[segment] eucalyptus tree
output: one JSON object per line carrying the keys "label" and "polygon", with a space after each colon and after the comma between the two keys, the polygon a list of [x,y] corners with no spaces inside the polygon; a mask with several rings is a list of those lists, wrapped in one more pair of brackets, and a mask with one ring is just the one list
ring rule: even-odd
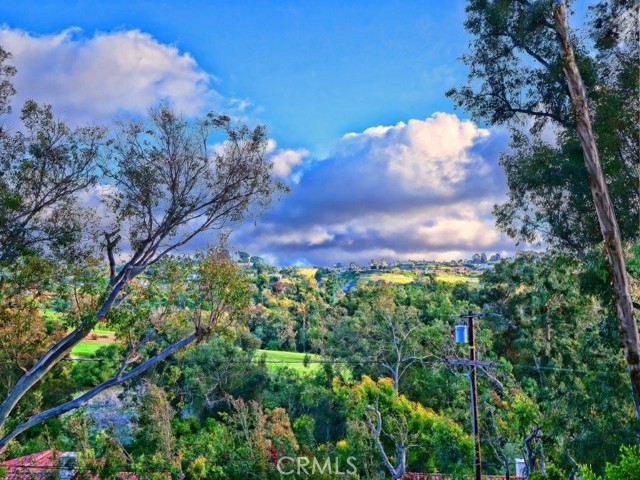
{"label": "eucalyptus tree", "polygon": [[83,127],[72,129],[55,117],[50,105],[40,105],[30,99],[22,106],[20,118],[22,125],[14,131],[5,128],[0,136],[0,263],[15,262],[18,257],[31,254],[73,255],[82,242],[82,236],[87,233],[91,218],[88,209],[80,208],[77,198],[89,187],[95,184],[98,177],[98,157],[105,140],[106,130],[101,127]]}
{"label": "eucalyptus tree", "polygon": [[345,404],[347,416],[355,420],[349,424],[350,433],[359,430],[358,426],[364,424],[382,464],[390,477],[394,479],[406,478],[405,474],[411,471],[436,472],[447,472],[457,478],[468,475],[473,449],[473,442],[460,426],[449,418],[398,393],[390,378],[381,378],[376,381],[365,375],[359,382],[351,386],[342,385],[339,381],[334,382],[334,392]]}
{"label": "eucalyptus tree", "polygon": [[437,360],[441,357],[447,326],[437,319],[426,322],[416,307],[403,305],[399,299],[401,290],[388,286],[361,287],[354,296],[359,296],[356,309],[352,315],[335,315],[327,317],[325,321],[329,323],[324,344],[324,353],[333,358],[341,358],[350,364],[356,373],[364,373],[387,376],[392,379],[393,386],[396,391],[401,391],[401,380],[412,367]]}
{"label": "eucalyptus tree", "polygon": [[[512,131],[512,152],[503,155],[501,161],[506,170],[509,193],[507,203],[495,207],[499,227],[512,237],[528,241],[545,240],[553,246],[582,255],[594,248],[603,247],[609,266],[611,290],[638,418],[640,422],[640,338],[632,305],[630,285],[625,265],[624,241],[636,242],[640,231],[639,134],[639,35],[637,2],[602,0],[595,5],[596,16],[579,35],[568,30],[565,3],[542,0],[472,0],[468,2],[465,26],[474,37],[471,50],[461,58],[469,67],[469,85],[447,92],[459,106],[463,106],[477,118],[496,124],[508,125]],[[545,141],[545,129],[552,132],[552,142]]]}
{"label": "eucalyptus tree", "polygon": [[104,143],[106,132],[105,128],[94,126],[71,128],[55,116],[50,105],[40,105],[29,99],[21,109],[19,119],[7,117],[12,111],[11,99],[16,92],[11,80],[17,70],[9,63],[12,55],[0,46],[0,114],[2,118],[0,125],[0,263],[15,262],[18,257],[31,254],[78,255],[73,250],[81,244],[80,237],[89,230],[87,226],[91,218],[86,209],[78,207],[78,196],[97,181],[97,163],[101,147]]}
{"label": "eucalyptus tree", "polygon": [[7,60],[11,59],[11,54],[0,46],[0,114],[10,113],[11,111],[10,99],[15,93],[15,89],[11,79],[17,71],[13,65],[7,64]]}
{"label": "eucalyptus tree", "polygon": [[[211,334],[214,324],[233,312],[240,292],[233,285],[237,275],[225,262],[201,262],[211,270],[191,272],[200,278],[197,298],[186,308],[182,322],[192,326],[181,336],[137,365],[138,349],[148,336],[158,335],[163,330],[156,319],[159,311],[149,311],[145,328],[135,329],[137,337],[128,339],[129,350],[122,365],[112,377],[76,399],[44,412],[37,413],[17,425],[9,419],[19,401],[100,322],[118,317],[118,312],[125,312],[132,299],[133,279],[163,265],[169,256],[188,246],[198,236],[212,231],[227,232],[237,224],[262,213],[276,193],[287,189],[270,176],[271,165],[264,155],[267,140],[264,126],[251,127],[235,124],[228,116],[212,114],[198,120],[188,120],[165,105],[151,110],[145,120],[123,122],[107,140],[102,130],[90,129],[95,135],[77,141],[61,123],[53,120],[51,109],[28,102],[25,108],[29,119],[35,116],[35,125],[43,123],[63,141],[59,151],[50,148],[47,136],[38,134],[21,156],[13,156],[3,147],[3,156],[8,156],[4,178],[18,178],[38,163],[45,176],[57,175],[52,182],[62,188],[71,188],[49,202],[40,200],[41,209],[32,216],[27,215],[30,222],[42,211],[44,223],[49,222],[57,208],[72,210],[76,192],[93,185],[102,198],[102,247],[105,254],[103,283],[97,282],[90,301],[77,311],[70,331],[46,350],[10,389],[0,408],[0,427],[12,426],[0,441],[0,451],[19,433],[48,418],[78,407],[104,389],[131,379],[190,343],[201,341]],[[11,249],[10,256],[34,252],[22,247],[24,239],[35,239],[47,229],[38,227],[24,229],[20,222],[3,216],[1,225],[8,238],[20,238],[20,248]],[[81,238],[85,233],[80,222],[69,226],[72,233]],[[123,258],[121,266],[117,264],[119,251]],[[22,227],[18,236],[11,233]],[[78,245],[79,238],[69,243]]]}
{"label": "eucalyptus tree", "polygon": [[[592,464],[598,469],[615,458],[621,445],[635,443],[635,420],[624,360],[619,354],[619,339],[616,334],[614,313],[603,308],[596,294],[585,295],[584,282],[594,285],[594,278],[607,276],[604,261],[595,269],[566,254],[551,253],[543,255],[521,255],[512,261],[499,262],[493,270],[483,273],[479,294],[483,302],[487,302],[493,310],[499,310],[504,314],[487,322],[482,329],[491,335],[491,353],[497,360],[498,370],[506,388],[505,392],[497,392],[503,399],[496,403],[493,398],[481,399],[488,414],[481,417],[486,423],[485,432],[501,431],[500,436],[519,444],[523,458],[528,456],[530,466],[535,463],[530,453],[535,453],[540,466],[542,452],[529,447],[528,454],[523,441],[528,436],[542,444],[548,460],[568,471],[576,468],[576,464]],[[527,422],[521,421],[518,431],[512,431],[499,421],[497,430],[491,421],[510,415],[511,403],[517,396],[527,403],[532,400],[538,413]]]}

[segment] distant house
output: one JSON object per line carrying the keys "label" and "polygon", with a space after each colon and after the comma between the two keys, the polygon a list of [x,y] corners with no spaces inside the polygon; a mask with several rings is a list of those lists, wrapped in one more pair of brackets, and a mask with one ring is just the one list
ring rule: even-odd
{"label": "distant house", "polygon": [[[60,454],[51,449],[3,462],[2,465],[6,470],[6,474],[4,478],[11,480],[56,478],[64,478],[62,470],[58,473],[58,459]],[[73,476],[73,470],[70,470],[71,476]]]}

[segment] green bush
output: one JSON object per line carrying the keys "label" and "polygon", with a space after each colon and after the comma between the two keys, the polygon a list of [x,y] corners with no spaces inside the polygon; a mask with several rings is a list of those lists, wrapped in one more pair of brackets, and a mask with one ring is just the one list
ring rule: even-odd
{"label": "green bush", "polygon": [[640,480],[640,448],[636,446],[622,446],[620,450],[621,456],[617,464],[608,463],[606,464],[604,476],[602,477],[597,476],[588,466],[582,466],[580,470],[580,476],[581,480]]}
{"label": "green bush", "polygon": [[120,347],[116,344],[112,344],[100,348],[96,351],[95,360],[80,361],[76,361],[71,369],[70,374],[71,379],[79,388],[87,388],[92,387],[110,378],[115,372],[120,363]]}

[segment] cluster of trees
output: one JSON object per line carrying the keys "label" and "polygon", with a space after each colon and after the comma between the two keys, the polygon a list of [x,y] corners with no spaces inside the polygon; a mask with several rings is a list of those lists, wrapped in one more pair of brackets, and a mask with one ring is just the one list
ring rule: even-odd
{"label": "cluster of trees", "polygon": [[[442,283],[431,277],[409,285],[362,284],[345,294],[328,295],[324,288],[286,268],[279,276],[291,287],[275,296],[265,287],[266,300],[283,304],[259,304],[259,276],[238,275],[233,305],[246,308],[236,322],[230,317],[213,327],[214,334],[156,364],[118,388],[106,422],[97,402],[34,426],[9,444],[5,455],[12,457],[52,447],[81,452],[81,470],[107,477],[114,472],[133,471],[149,477],[167,475],[188,478],[244,478],[249,470],[258,478],[279,478],[278,460],[297,457],[349,468],[349,458],[358,470],[353,478],[400,478],[408,472],[444,472],[462,475],[472,473],[473,443],[470,433],[468,387],[465,367],[453,365],[447,359],[467,356],[466,347],[454,344],[453,330],[461,313],[481,306],[500,313],[482,320],[478,330],[480,357],[497,365],[479,373],[480,429],[485,472],[513,474],[513,458],[524,457],[532,473],[544,478],[563,478],[581,471],[597,476],[637,460],[634,408],[608,293],[604,261],[587,263],[563,254],[530,255],[502,262],[483,274],[480,285]],[[142,365],[191,327],[183,321],[199,309],[201,294],[195,287],[220,258],[197,260],[169,257],[147,272],[131,292],[130,308],[109,320],[122,340],[98,350],[93,361],[68,362],[50,375],[30,400],[20,403],[23,416],[102,385],[122,369]],[[285,303],[291,316],[303,303],[309,310],[323,312],[291,325],[289,351],[304,347],[296,341],[306,328],[310,370],[304,371],[257,356],[256,349],[265,346],[260,325],[251,322],[257,308],[265,312],[282,310]],[[128,341],[151,317],[160,330],[142,344],[133,358]],[[224,270],[222,285],[229,288],[233,270]],[[328,470],[300,478],[334,478]],[[50,309],[65,312],[66,304],[55,303]],[[315,296],[295,299],[305,289]],[[631,266],[639,263],[640,251],[635,252]]]}
{"label": "cluster of trees", "polygon": [[[151,478],[279,478],[283,458],[296,458],[356,468],[355,478],[401,478],[412,471],[469,475],[473,457],[465,369],[449,360],[468,355],[451,335],[461,312],[483,308],[498,313],[483,320],[477,337],[481,359],[495,363],[495,369],[481,369],[479,383],[480,438],[485,472],[513,472],[513,458],[524,457],[531,477],[621,478],[640,469],[637,433],[640,414],[640,346],[633,308],[640,280],[639,167],[638,23],[633,1],[603,0],[594,5],[582,37],[567,34],[565,3],[528,0],[470,0],[465,24],[475,40],[463,60],[470,68],[470,84],[448,94],[479,119],[510,127],[513,147],[501,157],[510,191],[506,202],[494,209],[501,229],[524,242],[543,239],[553,251],[500,262],[482,275],[479,285],[444,284],[429,276],[410,285],[364,284],[343,290],[341,276],[321,270],[313,277],[300,276],[295,269],[274,269],[249,256],[253,275],[238,269],[224,247],[224,236],[236,224],[260,214],[285,187],[271,177],[264,128],[241,126],[222,114],[189,121],[164,104],[150,111],[147,118],[121,122],[112,130],[100,127],[71,128],[58,119],[50,106],[27,100],[18,117],[11,113],[13,67],[9,53],[0,48],[0,302],[0,455],[13,457],[50,447],[81,452],[81,473],[99,473],[104,479],[126,470]],[[317,368],[310,374],[255,357],[258,347],[313,353]],[[67,362],[70,351],[98,326],[113,331],[117,341],[98,351],[92,361]],[[189,257],[180,254],[198,235],[220,231],[221,243]],[[98,399],[115,390],[118,420],[105,426],[97,411]],[[334,478],[326,468],[300,478]],[[545,140],[551,127],[553,144]]]}
{"label": "cluster of trees", "polygon": [[[613,300],[634,399],[637,419],[640,424],[640,340],[625,257],[625,245],[637,242],[640,231],[640,113],[638,72],[640,65],[640,29],[637,1],[603,0],[593,5],[580,37],[569,30],[566,1],[549,2],[534,0],[469,0],[465,26],[474,38],[470,51],[461,59],[469,68],[469,84],[446,93],[479,120],[509,127],[511,134],[511,152],[503,154],[501,161],[506,173],[509,190],[508,202],[494,207],[498,226],[512,237],[526,241],[543,240],[553,247],[583,257],[593,249],[601,250],[607,260]],[[552,132],[553,142],[545,139],[544,130]]]}
{"label": "cluster of trees", "polygon": [[[181,276],[187,273],[171,255],[206,231],[226,229],[261,212],[284,186],[270,177],[270,164],[264,157],[266,138],[264,127],[251,128],[234,124],[228,116],[211,114],[196,121],[188,121],[164,104],[150,111],[146,119],[121,122],[114,133],[100,127],[70,128],[55,116],[51,107],[28,100],[22,108],[19,120],[11,116],[3,122],[0,132],[0,263],[3,287],[0,298],[3,329],[3,357],[8,373],[0,407],[0,451],[21,432],[84,404],[105,389],[128,381],[187,345],[207,339],[215,329],[234,321],[244,307],[246,291],[235,268],[220,251],[212,250],[196,260],[192,274],[199,280],[188,289]],[[126,343],[127,350],[118,369],[111,376],[78,397],[41,406],[37,393],[42,382],[61,369],[60,361],[100,322],[113,327]],[[0,49],[0,113],[9,114],[14,70],[8,63],[11,54]],[[37,308],[50,295],[66,303],[61,322],[48,332]],[[159,303],[148,303],[149,287],[140,289],[139,276],[146,272],[146,285],[162,284],[163,296]],[[93,194],[101,199],[92,207],[78,199]],[[19,345],[18,332],[28,339],[27,345]],[[209,143],[218,139],[215,151],[208,151]]]}

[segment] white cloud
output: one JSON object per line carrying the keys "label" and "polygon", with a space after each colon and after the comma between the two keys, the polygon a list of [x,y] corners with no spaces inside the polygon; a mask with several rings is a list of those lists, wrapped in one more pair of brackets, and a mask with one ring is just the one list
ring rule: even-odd
{"label": "white cloud", "polygon": [[233,108],[239,113],[243,113],[250,108],[254,106],[254,103],[248,99],[244,98],[245,99],[235,98],[231,98],[228,103]]}
{"label": "white cloud", "polygon": [[485,167],[483,158],[472,154],[469,149],[474,143],[489,135],[489,130],[478,128],[472,121],[462,121],[454,115],[445,113],[438,113],[424,120],[411,120],[407,123],[400,122],[394,126],[381,126],[369,128],[360,134],[351,133],[344,137],[343,144],[348,143],[350,147],[340,146],[348,156],[359,150],[366,150],[369,162],[375,163],[383,167],[389,176],[399,178],[405,188],[413,190],[426,188],[443,192],[449,191],[471,174]]}
{"label": "white cloud", "polygon": [[321,244],[327,241],[333,240],[334,235],[328,232],[325,228],[316,225],[304,231],[296,230],[281,233],[275,232],[272,234],[266,234],[261,236],[259,240],[260,242],[269,243],[274,242],[301,245],[305,245],[310,247]]}
{"label": "white cloud", "polygon": [[330,157],[321,161],[303,164],[301,179],[289,195],[255,226],[245,225],[231,240],[247,251],[271,254],[282,263],[289,263],[300,257],[317,264],[355,261],[363,263],[373,258],[392,260],[415,259],[450,259],[467,258],[477,251],[489,253],[513,251],[514,244],[495,228],[495,220],[491,213],[494,204],[504,200],[505,180],[497,161],[507,142],[504,132],[480,128],[472,122],[447,113],[437,113],[423,120],[414,119],[391,126],[378,126],[343,136]]}
{"label": "white cloud", "polygon": [[104,121],[118,114],[140,113],[162,100],[166,100],[179,110],[189,115],[201,111],[206,105],[219,100],[219,96],[209,86],[211,77],[199,68],[195,60],[188,53],[182,53],[174,46],[160,43],[148,34],[135,30],[96,34],[90,38],[83,37],[78,29],[69,29],[57,34],[38,36],[20,30],[4,28],[0,32],[0,44],[13,54],[12,63],[19,69],[14,81],[18,92],[17,101],[21,102],[28,98],[50,103],[72,121]]}
{"label": "white cloud", "polygon": [[[295,167],[302,165],[305,158],[309,156],[309,151],[305,149],[286,149],[278,148],[275,140],[269,139],[266,150],[267,157],[270,159],[273,164],[272,173],[276,176],[282,178],[289,178]],[[294,178],[294,183],[298,182],[299,178]]]}

